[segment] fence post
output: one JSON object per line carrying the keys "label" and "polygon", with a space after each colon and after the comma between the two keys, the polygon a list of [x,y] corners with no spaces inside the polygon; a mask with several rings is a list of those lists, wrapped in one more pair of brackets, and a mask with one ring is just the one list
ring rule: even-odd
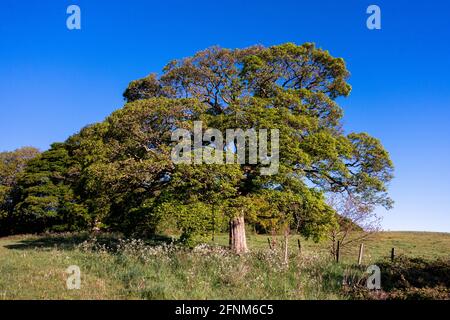
{"label": "fence post", "polygon": [[392,248],[391,253],[391,260],[393,263],[395,256],[395,248]]}
{"label": "fence post", "polygon": [[301,243],[299,238],[298,240],[297,243],[298,241],[298,246],[299,254],[301,254],[301,250],[302,252],[301,247]]}
{"label": "fence post", "polygon": [[271,243],[270,238],[267,238],[268,243],[269,247],[269,249],[272,249],[272,247]]}
{"label": "fence post", "polygon": [[364,248],[364,244],[362,242],[360,245],[359,252],[358,261],[358,265],[361,265],[362,264],[363,252]]}
{"label": "fence post", "polygon": [[288,264],[288,260],[289,256],[288,253],[288,236],[286,231],[284,238],[284,262],[287,266]]}
{"label": "fence post", "polygon": [[340,257],[340,241],[337,242],[336,255],[336,262],[339,263]]}

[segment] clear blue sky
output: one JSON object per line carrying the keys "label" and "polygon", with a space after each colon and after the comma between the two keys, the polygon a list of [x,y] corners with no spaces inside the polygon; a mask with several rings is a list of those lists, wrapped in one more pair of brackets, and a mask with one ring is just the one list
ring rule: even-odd
{"label": "clear blue sky", "polygon": [[[255,1],[181,1],[43,0],[37,1],[1,0],[0,8],[0,150],[11,150],[28,144],[44,150],[53,142],[62,141],[85,125],[102,120],[114,110],[123,106],[122,93],[129,81],[159,70],[171,59],[184,57],[212,45],[234,48],[258,44],[271,45],[286,42],[314,42],[334,55],[344,58],[352,75],[350,81],[354,90],[349,98],[340,101],[345,111],[345,128],[349,131],[365,131],[379,138],[390,152],[396,167],[396,178],[391,184],[391,194],[396,202],[395,208],[384,214],[383,228],[391,230],[411,230],[450,231],[450,3],[444,0],[414,1],[397,0],[349,1]],[[66,9],[72,3],[81,7],[82,30],[69,31],[66,27]],[[366,8],[371,4],[380,5],[382,15],[382,30],[366,29]]]}

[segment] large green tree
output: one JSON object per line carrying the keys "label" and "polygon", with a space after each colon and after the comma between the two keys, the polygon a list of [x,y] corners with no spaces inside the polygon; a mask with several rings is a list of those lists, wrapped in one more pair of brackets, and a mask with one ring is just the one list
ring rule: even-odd
{"label": "large green tree", "polygon": [[[97,227],[129,233],[152,234],[168,223],[181,231],[181,239],[190,245],[197,237],[219,230],[227,220],[231,247],[236,252],[246,252],[245,222],[265,231],[294,229],[305,236],[319,240],[335,223],[335,211],[325,203],[325,193],[348,193],[359,200],[372,206],[382,205],[388,208],[393,204],[387,193],[387,185],[392,178],[393,164],[379,140],[366,133],[345,134],[342,125],[343,112],[336,99],[350,95],[349,73],[343,60],[309,43],[298,45],[289,43],[266,48],[261,46],[233,50],[214,47],[198,52],[194,56],[170,62],[159,76],[155,74],[131,82],[124,94],[126,105],[113,113],[102,122],[86,127],[63,143],[55,145],[29,164],[18,184],[19,196],[15,205],[15,215],[42,228],[65,229]],[[214,128],[224,132],[228,129],[256,130],[269,129],[269,142],[273,137],[271,128],[279,131],[279,166],[273,175],[263,175],[261,169],[268,165],[260,160],[239,164],[177,164],[172,161],[171,154],[177,141],[172,141],[172,133],[178,129],[193,130],[195,121],[202,121],[203,129]],[[218,144],[203,141],[202,149],[217,148]],[[276,152],[272,143],[269,148],[271,158]],[[189,153],[195,154],[198,150],[191,146]],[[222,156],[234,149],[229,146]],[[241,142],[233,140],[235,146]]]}
{"label": "large green tree", "polygon": [[[209,127],[217,128],[223,131],[229,128],[256,129],[278,129],[280,133],[280,168],[276,175],[262,176],[259,170],[262,163],[241,165],[242,176],[235,193],[225,203],[240,203],[241,210],[228,210],[236,213],[230,219],[231,238],[233,250],[246,251],[243,217],[251,202],[251,197],[266,192],[285,194],[292,193],[302,196],[303,200],[323,210],[298,210],[290,214],[302,220],[300,232],[318,237],[333,223],[334,216],[324,202],[323,192],[348,192],[375,205],[382,205],[389,208],[392,202],[387,194],[387,184],[392,178],[393,166],[388,154],[379,141],[365,133],[353,133],[345,135],[341,126],[342,110],[336,102],[336,98],[349,96],[351,87],[347,82],[349,75],[343,59],[332,57],[329,53],[308,43],[299,46],[291,43],[266,48],[260,47],[231,50],[216,47],[202,51],[192,57],[170,62],[159,78],[154,75],[132,82],[125,93],[125,97],[129,102],[140,98],[165,97],[174,100],[190,98],[204,106],[204,114],[199,117]],[[287,210],[280,207],[280,214],[288,214]],[[258,214],[252,218],[258,224]],[[322,218],[324,213],[328,213],[326,219]],[[261,216],[268,214],[260,211]],[[282,199],[281,195],[273,198]]]}

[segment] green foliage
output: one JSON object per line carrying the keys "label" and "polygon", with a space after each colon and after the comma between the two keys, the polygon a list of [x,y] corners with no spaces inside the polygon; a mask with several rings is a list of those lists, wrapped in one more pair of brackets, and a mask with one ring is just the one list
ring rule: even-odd
{"label": "green foliage", "polygon": [[139,100],[161,96],[162,94],[161,90],[161,86],[158,82],[157,78],[154,74],[150,74],[150,75],[142,79],[136,80],[131,82],[123,94],[124,97],[127,102],[131,102]]}
{"label": "green foliage", "polygon": [[212,206],[202,202],[180,203],[177,201],[169,201],[161,204],[161,205],[157,210],[161,213],[159,214],[167,219],[171,219],[176,221],[176,227],[182,231],[180,238],[181,242],[189,246],[193,246],[200,240],[205,240],[212,229],[213,215],[213,210]]}
{"label": "green foliage", "polygon": [[410,257],[400,255],[392,262],[386,260],[379,263],[379,267],[383,270],[382,275],[383,288],[388,291],[395,289],[403,289],[411,287],[421,288],[428,287],[445,287],[450,289],[450,259],[441,259],[432,261],[421,258],[408,258]]}
{"label": "green foliage", "polygon": [[321,194],[305,188],[303,192],[283,191],[270,189],[262,190],[256,194],[252,195],[249,202],[253,204],[250,208],[246,207],[246,213],[249,221],[255,224],[260,231],[271,232],[285,231],[290,229],[295,231],[307,238],[311,238],[317,241],[324,237],[329,229],[336,223],[333,209],[327,206]]}
{"label": "green foliage", "polygon": [[450,300],[450,259],[437,259],[429,260],[422,258],[413,258],[402,255],[396,257],[394,261],[385,260],[375,263],[380,267],[381,273],[382,292],[371,292],[364,287],[364,283],[349,289],[348,292],[354,299],[375,299],[398,300]]}
{"label": "green foliage", "polygon": [[[342,111],[335,98],[348,96],[352,88],[347,82],[349,74],[344,61],[309,43],[301,45],[288,43],[267,48],[260,46],[232,50],[215,47],[198,52],[192,57],[170,62],[159,77],[154,74],[130,83],[124,94],[127,104],[100,123],[86,127],[62,144],[57,144],[30,163],[18,183],[18,192],[14,202],[15,231],[66,230],[98,228],[121,231],[127,234],[153,234],[167,225],[175,226],[186,243],[191,244],[206,234],[223,229],[224,221],[238,215],[245,215],[247,221],[261,231],[295,230],[318,241],[336,222],[334,211],[325,203],[324,192],[348,192],[371,206],[382,205],[388,208],[393,204],[387,193],[387,184],[392,178],[393,166],[388,154],[378,140],[365,133],[352,133],[346,136],[341,127]],[[252,129],[278,129],[280,133],[280,164],[278,173],[270,176],[260,175],[262,163],[238,165],[181,165],[172,163],[170,155],[175,142],[171,141],[171,133],[177,128],[192,129],[195,120],[202,120],[204,128],[216,128],[223,131],[231,128]],[[9,192],[2,184],[0,188],[0,198]]]}
{"label": "green foliage", "polygon": [[18,182],[17,203],[13,212],[14,222],[13,231],[17,233],[30,232],[41,232],[45,230],[76,230],[85,229],[89,221],[87,210],[80,202],[77,198],[72,187],[72,183],[69,170],[71,165],[72,160],[64,144],[54,143],[50,149],[29,162]]}
{"label": "green foliage", "polygon": [[0,153],[0,235],[11,233],[11,225],[13,221],[12,217],[15,201],[17,195],[18,181],[28,162],[39,154],[38,150],[32,147],[24,147],[11,152],[4,152]]}

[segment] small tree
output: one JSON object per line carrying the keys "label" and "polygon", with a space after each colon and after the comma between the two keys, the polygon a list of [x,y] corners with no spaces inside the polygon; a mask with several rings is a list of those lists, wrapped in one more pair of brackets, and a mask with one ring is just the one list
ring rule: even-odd
{"label": "small tree", "polygon": [[51,148],[28,162],[18,181],[17,191],[13,213],[14,226],[14,232],[40,232],[48,230],[51,231],[68,231],[81,230],[85,229],[89,222],[89,218],[87,209],[77,196],[73,186],[73,180],[71,171],[73,159],[70,155],[64,143],[53,143]]}
{"label": "small tree", "polygon": [[28,162],[39,155],[39,150],[32,147],[24,147],[14,151],[8,152],[1,152],[0,155],[0,234],[9,234],[12,230],[13,218],[12,216],[14,207],[15,199],[17,196],[17,190],[19,179],[25,169]]}
{"label": "small tree", "polygon": [[337,243],[339,240],[339,245],[340,249],[347,248],[352,244],[362,241],[380,229],[380,223],[381,219],[374,211],[375,206],[366,201],[365,203],[361,198],[348,193],[337,193],[329,195],[327,200],[328,204],[336,211],[337,224],[329,231],[329,238],[331,242],[330,249],[332,255],[336,257],[337,251]]}

